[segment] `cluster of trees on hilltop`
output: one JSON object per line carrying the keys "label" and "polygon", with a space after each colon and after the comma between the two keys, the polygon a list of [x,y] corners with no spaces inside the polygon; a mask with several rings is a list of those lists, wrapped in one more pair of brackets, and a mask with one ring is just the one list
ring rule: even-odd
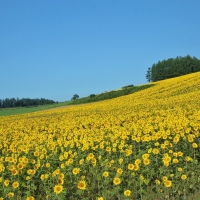
{"label": "cluster of trees on hilltop", "polygon": [[159,60],[157,64],[153,64],[151,68],[148,68],[146,76],[147,81],[150,82],[152,81],[153,82],[166,79],[175,77],[188,74],[191,73],[200,71],[200,60],[199,60],[195,57],[192,58],[192,57],[188,55],[184,57],[178,56],[174,59],[175,58],[171,58],[167,60],[160,61]]}
{"label": "cluster of trees on hilltop", "polygon": [[21,99],[17,98],[18,99],[12,98],[8,98],[4,99],[0,99],[0,108],[6,108],[19,107],[36,106],[40,105],[51,104],[56,103],[55,101],[43,98],[34,98],[36,99],[24,98]]}

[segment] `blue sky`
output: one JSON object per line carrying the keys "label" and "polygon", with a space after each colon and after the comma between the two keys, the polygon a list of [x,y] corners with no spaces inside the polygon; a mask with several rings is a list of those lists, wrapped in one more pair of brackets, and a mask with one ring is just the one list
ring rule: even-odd
{"label": "blue sky", "polygon": [[0,99],[9,98],[43,98],[52,99],[56,101],[63,101],[70,100],[73,95],[77,93],[80,97],[120,88],[123,86],[131,84],[136,85],[148,83],[145,77],[147,69],[160,60],[188,55],[200,58],[200,0],[153,0],[149,1],[129,0],[20,0],[10,0],[8,1],[0,0],[0,69],[1,73],[0,80]]}

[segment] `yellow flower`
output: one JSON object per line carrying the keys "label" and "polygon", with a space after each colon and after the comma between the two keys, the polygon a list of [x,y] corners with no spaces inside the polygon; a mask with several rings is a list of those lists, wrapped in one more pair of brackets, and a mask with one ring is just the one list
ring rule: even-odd
{"label": "yellow flower", "polygon": [[31,175],[32,174],[32,170],[30,169],[28,169],[27,172],[28,175]]}
{"label": "yellow flower", "polygon": [[134,169],[135,171],[139,170],[139,165],[135,164],[137,165],[134,165]]}
{"label": "yellow flower", "polygon": [[153,150],[153,154],[159,154],[159,149],[155,148]]}
{"label": "yellow flower", "polygon": [[182,180],[186,180],[187,179],[187,175],[183,174],[181,177]]}
{"label": "yellow flower", "polygon": [[183,170],[180,166],[177,170],[180,172]]}
{"label": "yellow flower", "polygon": [[79,162],[80,166],[81,165],[84,163],[84,159],[81,159]]}
{"label": "yellow flower", "polygon": [[15,169],[12,170],[12,175],[17,175],[18,173],[19,172]]}
{"label": "yellow flower", "polygon": [[160,182],[157,178],[155,181],[157,185],[160,185]]}
{"label": "yellow flower", "polygon": [[50,163],[46,163],[46,168],[50,168]]}
{"label": "yellow flower", "polygon": [[36,199],[32,196],[30,196],[25,199],[27,200],[34,200]]}
{"label": "yellow flower", "polygon": [[167,181],[168,180],[167,176],[164,176],[162,177],[163,181]]}
{"label": "yellow flower", "polygon": [[80,168],[74,168],[72,171],[73,174],[76,175],[80,172]]}
{"label": "yellow flower", "polygon": [[135,165],[139,165],[141,162],[141,160],[140,159],[136,159],[135,161]]}
{"label": "yellow flower", "polygon": [[102,197],[98,197],[97,200],[104,200],[104,198]]}
{"label": "yellow flower", "polygon": [[150,160],[148,159],[144,159],[143,161],[144,165],[149,165],[150,164]]}
{"label": "yellow flower", "polygon": [[19,183],[16,181],[12,183],[13,188],[15,188],[15,189],[19,187]]}
{"label": "yellow flower", "polygon": [[63,186],[61,185],[55,185],[54,188],[54,193],[59,194],[62,192],[63,188]]}
{"label": "yellow flower", "polygon": [[78,186],[79,189],[84,190],[86,189],[86,182],[84,180],[80,180],[82,181],[79,181]]}
{"label": "yellow flower", "polygon": [[124,193],[125,196],[130,196],[131,195],[131,191],[129,190],[125,190]]}
{"label": "yellow flower", "polygon": [[134,165],[132,164],[128,164],[128,168],[129,170],[133,170],[134,169]]}
{"label": "yellow flower", "polygon": [[194,148],[198,148],[198,147],[197,143],[192,143],[192,147]]}
{"label": "yellow flower", "polygon": [[172,186],[172,182],[170,180],[166,180],[164,183],[166,187],[171,187]]}
{"label": "yellow flower", "polygon": [[43,173],[40,177],[41,180],[44,180],[45,179],[45,175]]}
{"label": "yellow flower", "polygon": [[122,164],[123,160],[123,158],[121,158],[118,160],[119,164]]}
{"label": "yellow flower", "polygon": [[192,160],[192,158],[188,156],[187,156],[186,155],[185,160],[188,162]]}
{"label": "yellow flower", "polygon": [[153,145],[158,146],[160,145],[159,142],[157,142]]}
{"label": "yellow flower", "polygon": [[119,185],[121,182],[120,178],[116,177],[115,177],[113,181],[113,182],[115,185]]}
{"label": "yellow flower", "polygon": [[175,164],[179,162],[179,160],[177,159],[173,159],[173,163],[175,163]]}
{"label": "yellow flower", "polygon": [[178,153],[179,158],[180,157],[184,156],[183,155],[183,154],[180,150]]}
{"label": "yellow flower", "polygon": [[49,176],[49,174],[46,174],[44,175],[45,177],[46,180]]}
{"label": "yellow flower", "polygon": [[104,173],[103,171],[103,176],[106,177],[110,176],[109,175],[109,172],[105,171]]}
{"label": "yellow flower", "polygon": [[59,185],[63,185],[64,181],[62,178],[58,178],[57,184],[58,183]]}
{"label": "yellow flower", "polygon": [[6,195],[9,197],[14,197],[14,193],[12,192],[10,192]]}
{"label": "yellow flower", "polygon": [[117,171],[117,173],[121,175],[123,172],[124,171],[120,168],[118,168]]}
{"label": "yellow flower", "polygon": [[7,187],[9,185],[10,181],[9,180],[5,180],[4,183],[5,186]]}
{"label": "yellow flower", "polygon": [[147,154],[143,154],[142,157],[144,159],[148,159],[149,158],[149,154],[145,153]]}

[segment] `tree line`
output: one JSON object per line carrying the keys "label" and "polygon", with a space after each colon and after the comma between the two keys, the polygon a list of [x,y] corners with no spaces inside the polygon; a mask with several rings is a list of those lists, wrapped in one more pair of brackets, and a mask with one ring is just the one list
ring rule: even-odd
{"label": "tree line", "polygon": [[153,64],[151,68],[149,67],[146,74],[146,78],[148,82],[153,82],[166,79],[171,78],[196,72],[200,71],[200,59],[199,61],[196,57],[192,57],[188,55],[184,57],[178,56],[175,58],[170,58],[166,60],[160,61],[157,62],[159,63]]}
{"label": "tree line", "polygon": [[26,98],[18,99],[20,98],[14,99],[16,98],[6,98],[4,99],[0,99],[0,108],[4,108],[21,107],[34,106],[50,104],[56,103],[55,101],[43,98],[33,98],[35,99]]}

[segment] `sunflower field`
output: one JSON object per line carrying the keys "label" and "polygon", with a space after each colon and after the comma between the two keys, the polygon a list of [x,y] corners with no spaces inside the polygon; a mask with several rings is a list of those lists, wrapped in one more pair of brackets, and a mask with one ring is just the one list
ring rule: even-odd
{"label": "sunflower field", "polygon": [[194,195],[199,194],[200,188],[200,72],[156,82],[154,86],[130,95],[100,102],[76,106],[59,108],[21,115],[14,115],[0,118],[0,200],[68,200],[106,200],[173,199],[192,199]]}

